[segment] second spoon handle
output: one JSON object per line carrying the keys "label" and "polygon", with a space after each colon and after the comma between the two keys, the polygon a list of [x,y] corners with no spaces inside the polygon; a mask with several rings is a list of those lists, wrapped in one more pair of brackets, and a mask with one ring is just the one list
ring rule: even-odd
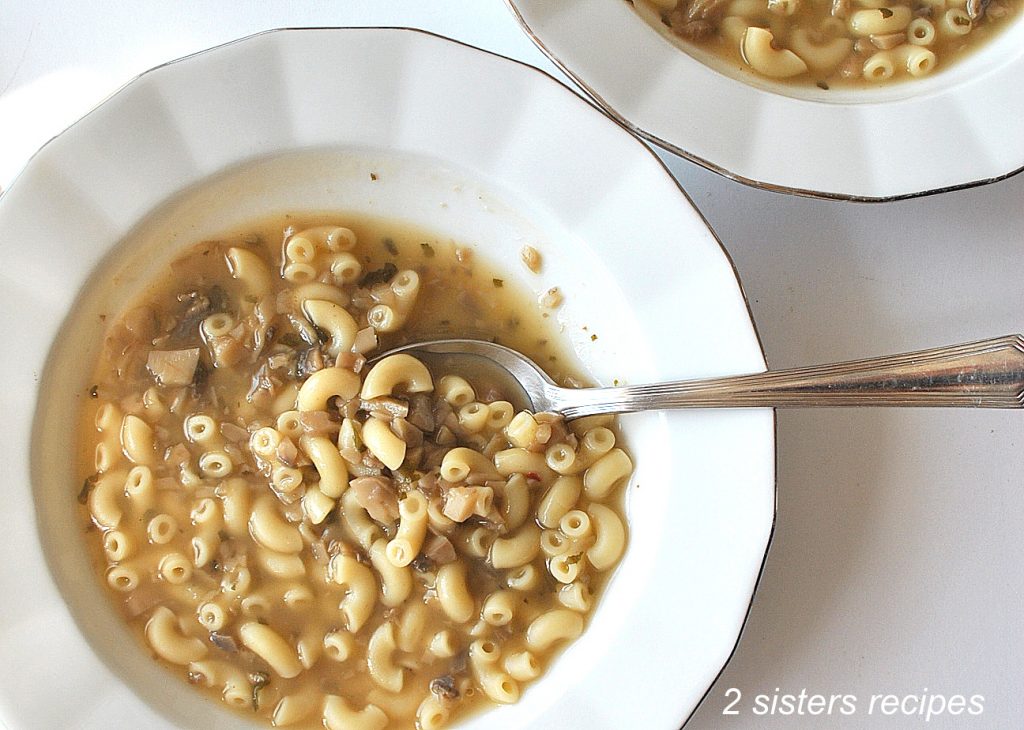
{"label": "second spoon handle", "polygon": [[563,404],[560,409],[568,418],[600,413],[621,413],[654,409],[736,407],[902,406],[1024,408],[1024,339],[1019,334],[1004,337],[910,353],[833,364],[734,376],[612,388],[561,390],[558,395]]}

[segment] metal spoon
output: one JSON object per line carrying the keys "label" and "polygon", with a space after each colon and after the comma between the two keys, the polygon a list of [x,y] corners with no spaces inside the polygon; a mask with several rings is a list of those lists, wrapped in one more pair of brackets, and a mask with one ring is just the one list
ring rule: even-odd
{"label": "metal spoon", "polygon": [[519,404],[535,411],[555,411],[571,418],[603,413],[623,413],[657,409],[743,407],[898,406],[1024,408],[1024,338],[1017,334],[994,339],[878,358],[752,374],[619,387],[571,389],[557,386],[536,363],[510,348],[484,341],[464,339],[435,340],[398,347],[375,359],[402,351],[427,360],[441,372],[474,372],[488,378],[506,392],[521,395]]}

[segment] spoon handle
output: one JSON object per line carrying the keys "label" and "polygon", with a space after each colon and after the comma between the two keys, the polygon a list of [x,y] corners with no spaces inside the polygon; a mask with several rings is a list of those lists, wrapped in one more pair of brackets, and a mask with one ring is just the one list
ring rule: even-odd
{"label": "spoon handle", "polygon": [[833,364],[766,372],[756,374],[612,388],[565,390],[559,393],[560,409],[570,418],[599,413],[618,413],[657,409],[730,407],[938,406],[1005,408],[1024,408],[1024,339],[1019,334],[1004,337],[910,353]]}

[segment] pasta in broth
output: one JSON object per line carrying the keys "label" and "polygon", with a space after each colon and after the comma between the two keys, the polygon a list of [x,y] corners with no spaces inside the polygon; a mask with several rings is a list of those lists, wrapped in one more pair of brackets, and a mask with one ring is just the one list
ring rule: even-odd
{"label": "pasta in broth", "polygon": [[767,78],[815,85],[826,90],[835,84],[857,85],[924,77],[984,43],[1016,17],[1023,0],[630,0],[640,15],[666,35],[686,45],[691,44],[725,61]]}
{"label": "pasta in broth", "polygon": [[[370,219],[307,217],[260,222],[240,234],[198,244],[172,264],[170,275],[115,321],[106,338],[82,425],[83,523],[100,574],[132,627],[161,662],[233,707],[283,726],[349,728],[440,727],[475,706],[514,702],[564,645],[581,634],[596,594],[626,545],[620,491],[634,468],[606,416],[566,422],[555,414],[518,411],[499,392],[466,373],[431,373],[418,359],[400,353],[366,365],[371,353],[423,336],[490,334],[544,362],[560,380],[571,377],[548,336],[544,313],[474,261],[469,249]],[[524,261],[533,271],[540,265],[533,251]]]}

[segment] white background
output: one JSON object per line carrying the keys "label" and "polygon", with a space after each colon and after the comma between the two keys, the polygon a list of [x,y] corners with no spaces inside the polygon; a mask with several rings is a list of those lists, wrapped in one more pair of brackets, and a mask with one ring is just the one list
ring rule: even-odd
{"label": "white background", "polygon": [[[778,419],[778,523],[765,574],[738,651],[686,730],[721,728],[861,727],[1020,728],[1024,714],[1024,631],[1021,627],[1024,578],[1022,413],[991,411],[832,410],[780,412]],[[721,238],[736,264],[773,369],[901,351],[1024,331],[1024,175],[991,186],[901,203],[870,205],[808,200],[750,189],[665,154],[667,163]],[[334,2],[250,2],[244,10],[224,2],[9,0],[0,13],[0,186],[7,187],[34,150],[133,76],[156,64],[260,30],[285,26],[398,25],[424,28],[557,72],[523,35],[501,0],[350,0]],[[984,696],[984,713],[976,717],[886,717],[866,712],[872,694],[925,694]],[[755,716],[751,711],[754,695],[779,693],[855,694],[859,711],[850,717]],[[730,686],[743,691],[737,716],[722,716]]]}

